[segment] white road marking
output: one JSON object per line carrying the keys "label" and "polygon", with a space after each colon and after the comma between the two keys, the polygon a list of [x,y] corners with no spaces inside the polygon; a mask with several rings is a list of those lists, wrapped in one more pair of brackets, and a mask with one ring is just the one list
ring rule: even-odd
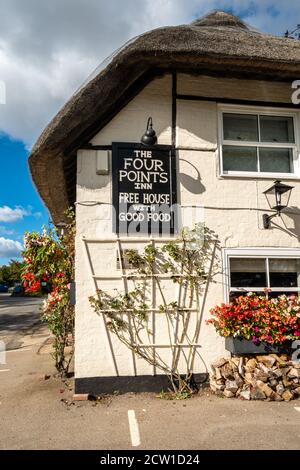
{"label": "white road marking", "polygon": [[0,372],[7,372],[11,370],[9,369],[5,369],[1,370],[0,368]]}
{"label": "white road marking", "polygon": [[294,409],[299,412],[300,412],[300,407],[294,407]]}
{"label": "white road marking", "polygon": [[21,348],[9,350],[6,351],[7,353],[12,352],[23,352],[32,350],[32,348],[30,347],[26,347],[28,348]]}
{"label": "white road marking", "polygon": [[128,417],[130,433],[132,446],[135,447],[139,446],[141,443],[140,437],[139,428],[135,414],[135,410],[128,410]]}

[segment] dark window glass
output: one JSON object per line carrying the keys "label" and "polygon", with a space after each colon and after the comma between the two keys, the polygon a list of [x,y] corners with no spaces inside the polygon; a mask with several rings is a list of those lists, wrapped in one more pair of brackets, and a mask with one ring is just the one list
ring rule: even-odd
{"label": "dark window glass", "polygon": [[261,172],[265,172],[292,173],[293,171],[293,154],[292,149],[265,148],[259,148],[260,170]]}
{"label": "dark window glass", "polygon": [[300,294],[296,291],[297,292],[293,292],[287,291],[288,292],[280,291],[271,291],[273,292],[269,292],[268,297],[271,298],[276,298],[282,295],[291,296],[297,296]]}
{"label": "dark window glass", "polygon": [[300,263],[298,259],[269,259],[270,282],[270,286],[275,288],[278,287],[298,287],[298,276],[300,276]]}
{"label": "dark window glass", "polygon": [[[231,291],[229,295],[229,300],[230,302],[237,298],[242,296],[246,296],[248,293],[248,291]],[[258,295],[262,295],[263,293],[259,291],[257,292],[256,293],[255,289],[251,289],[251,292],[256,294]]]}
{"label": "dark window glass", "polygon": [[224,172],[233,171],[249,171],[255,172],[258,170],[257,165],[257,151],[256,147],[247,147],[229,146],[225,145],[223,148],[223,168]]}
{"label": "dark window glass", "polygon": [[261,141],[264,142],[289,143],[295,143],[293,117],[269,116],[260,116],[260,127]]}
{"label": "dark window glass", "polygon": [[223,113],[223,120],[224,140],[234,140],[241,141],[258,142],[258,116],[249,114]]}
{"label": "dark window glass", "polygon": [[278,287],[297,287],[297,273],[289,272],[291,273],[270,273],[270,282],[271,286]]}
{"label": "dark window glass", "polygon": [[236,272],[235,273],[231,273],[231,286],[234,287],[266,287],[266,274],[261,272],[252,273]]}
{"label": "dark window glass", "polygon": [[[299,292],[295,291],[295,292],[273,291],[268,293],[268,298],[276,298],[284,294],[288,296],[298,296],[299,294]],[[246,291],[243,291],[239,292],[230,292],[229,297],[229,301],[233,301],[236,298],[241,296],[245,296],[249,293]],[[260,296],[262,296],[266,295],[265,293],[260,291],[256,292],[255,289],[251,290],[251,292],[255,293]]]}
{"label": "dark window glass", "polygon": [[230,263],[230,269],[231,287],[250,287],[248,288],[257,287],[267,287],[267,282],[265,264],[265,259],[243,258],[231,258]]}

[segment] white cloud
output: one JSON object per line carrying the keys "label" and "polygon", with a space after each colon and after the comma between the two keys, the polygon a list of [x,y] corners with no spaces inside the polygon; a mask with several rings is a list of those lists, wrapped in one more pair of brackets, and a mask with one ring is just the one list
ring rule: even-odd
{"label": "white cloud", "polygon": [[221,8],[232,9],[235,14],[242,15],[244,20],[254,26],[259,30],[270,33],[279,35],[283,35],[285,31],[294,29],[300,21],[300,7],[299,0],[287,0],[283,2],[279,0],[219,0],[219,4]]}
{"label": "white cloud", "polygon": [[5,235],[12,235],[14,234],[14,230],[7,229],[6,227],[2,226],[0,226],[0,234]]}
{"label": "white cloud", "polygon": [[0,258],[4,258],[19,257],[21,252],[23,249],[23,247],[21,243],[13,240],[0,237]]}
{"label": "white cloud", "polygon": [[13,209],[7,206],[2,206],[4,207],[0,207],[0,222],[15,222],[22,219],[26,215],[26,211],[22,208],[21,207],[17,207]]}
{"label": "white cloud", "polygon": [[173,25],[190,22],[194,19],[215,8],[231,10],[237,14],[243,15],[246,21],[261,30],[281,34],[287,29],[292,28],[300,21],[300,9],[299,0],[217,0],[119,0],[53,0],[49,1],[31,0],[0,0],[1,27],[0,32],[0,80],[6,84],[6,104],[0,106],[0,130],[31,145],[43,128],[69,97],[101,62],[107,56],[129,39],[148,30],[165,25]]}
{"label": "white cloud", "polygon": [[27,216],[32,216],[36,218],[40,218],[42,213],[38,212],[34,213],[32,212],[32,208],[30,205],[28,208],[24,208],[20,206],[18,206],[14,208],[12,208],[8,206],[3,206],[1,207],[0,208],[0,222],[10,223],[11,222],[15,222],[22,219]]}

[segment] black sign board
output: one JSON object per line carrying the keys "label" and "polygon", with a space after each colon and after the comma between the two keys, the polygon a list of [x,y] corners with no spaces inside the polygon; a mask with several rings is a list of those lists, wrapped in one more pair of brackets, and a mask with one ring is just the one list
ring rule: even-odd
{"label": "black sign board", "polygon": [[115,233],[138,234],[173,234],[175,230],[175,209],[177,200],[176,179],[176,157],[170,146],[160,145],[149,147],[134,143],[112,143],[112,161],[113,183],[114,229]]}

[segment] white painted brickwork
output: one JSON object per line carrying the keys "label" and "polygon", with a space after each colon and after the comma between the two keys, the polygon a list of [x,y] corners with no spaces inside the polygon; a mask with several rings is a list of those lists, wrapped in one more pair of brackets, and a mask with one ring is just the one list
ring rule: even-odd
{"label": "white painted brickwork", "polygon": [[[289,231],[262,229],[262,214],[268,207],[262,192],[271,185],[272,180],[225,178],[218,177],[218,154],[217,150],[218,134],[217,106],[215,102],[178,100],[177,105],[177,145],[185,150],[178,150],[178,168],[179,202],[183,205],[205,205],[205,224],[218,234],[222,247],[299,247],[299,241],[295,232],[300,233],[300,217],[282,215]],[[88,297],[95,293],[83,247],[82,236],[95,238],[112,236],[111,209],[111,175],[97,175],[95,155],[88,151],[78,151],[77,199],[76,280],[76,377],[112,376],[116,374],[106,339],[102,321],[89,306]],[[138,142],[145,129],[147,119],[151,114],[160,144],[171,144],[171,76],[166,76],[151,83],[136,97],[100,132],[92,139],[91,143],[107,145],[115,141],[127,141]],[[196,78],[181,74],[178,80],[178,93],[233,98],[288,102],[290,98],[290,89],[288,84],[209,78]],[[204,321],[199,341],[202,346],[200,352],[207,366],[217,357],[226,355],[223,341]],[[116,274],[116,244],[91,246],[91,256],[97,273]],[[114,337],[113,346],[120,376],[134,374],[131,353]],[[223,300],[223,279],[221,275],[209,289],[205,309],[205,318],[209,318],[209,309]],[[289,207],[297,207],[300,200],[300,184],[296,180],[291,183],[294,187]],[[137,374],[153,374],[153,369],[141,359],[136,359]],[[157,341],[166,342],[166,331],[164,326],[158,324],[162,319],[157,319]],[[110,290],[115,286],[123,286],[117,281],[105,281],[101,286]],[[195,372],[204,372],[205,368],[201,360],[197,360]],[[90,205],[91,201],[97,201],[99,205]],[[282,222],[276,219],[276,223],[283,227]],[[174,292],[174,284],[169,292]]]}

